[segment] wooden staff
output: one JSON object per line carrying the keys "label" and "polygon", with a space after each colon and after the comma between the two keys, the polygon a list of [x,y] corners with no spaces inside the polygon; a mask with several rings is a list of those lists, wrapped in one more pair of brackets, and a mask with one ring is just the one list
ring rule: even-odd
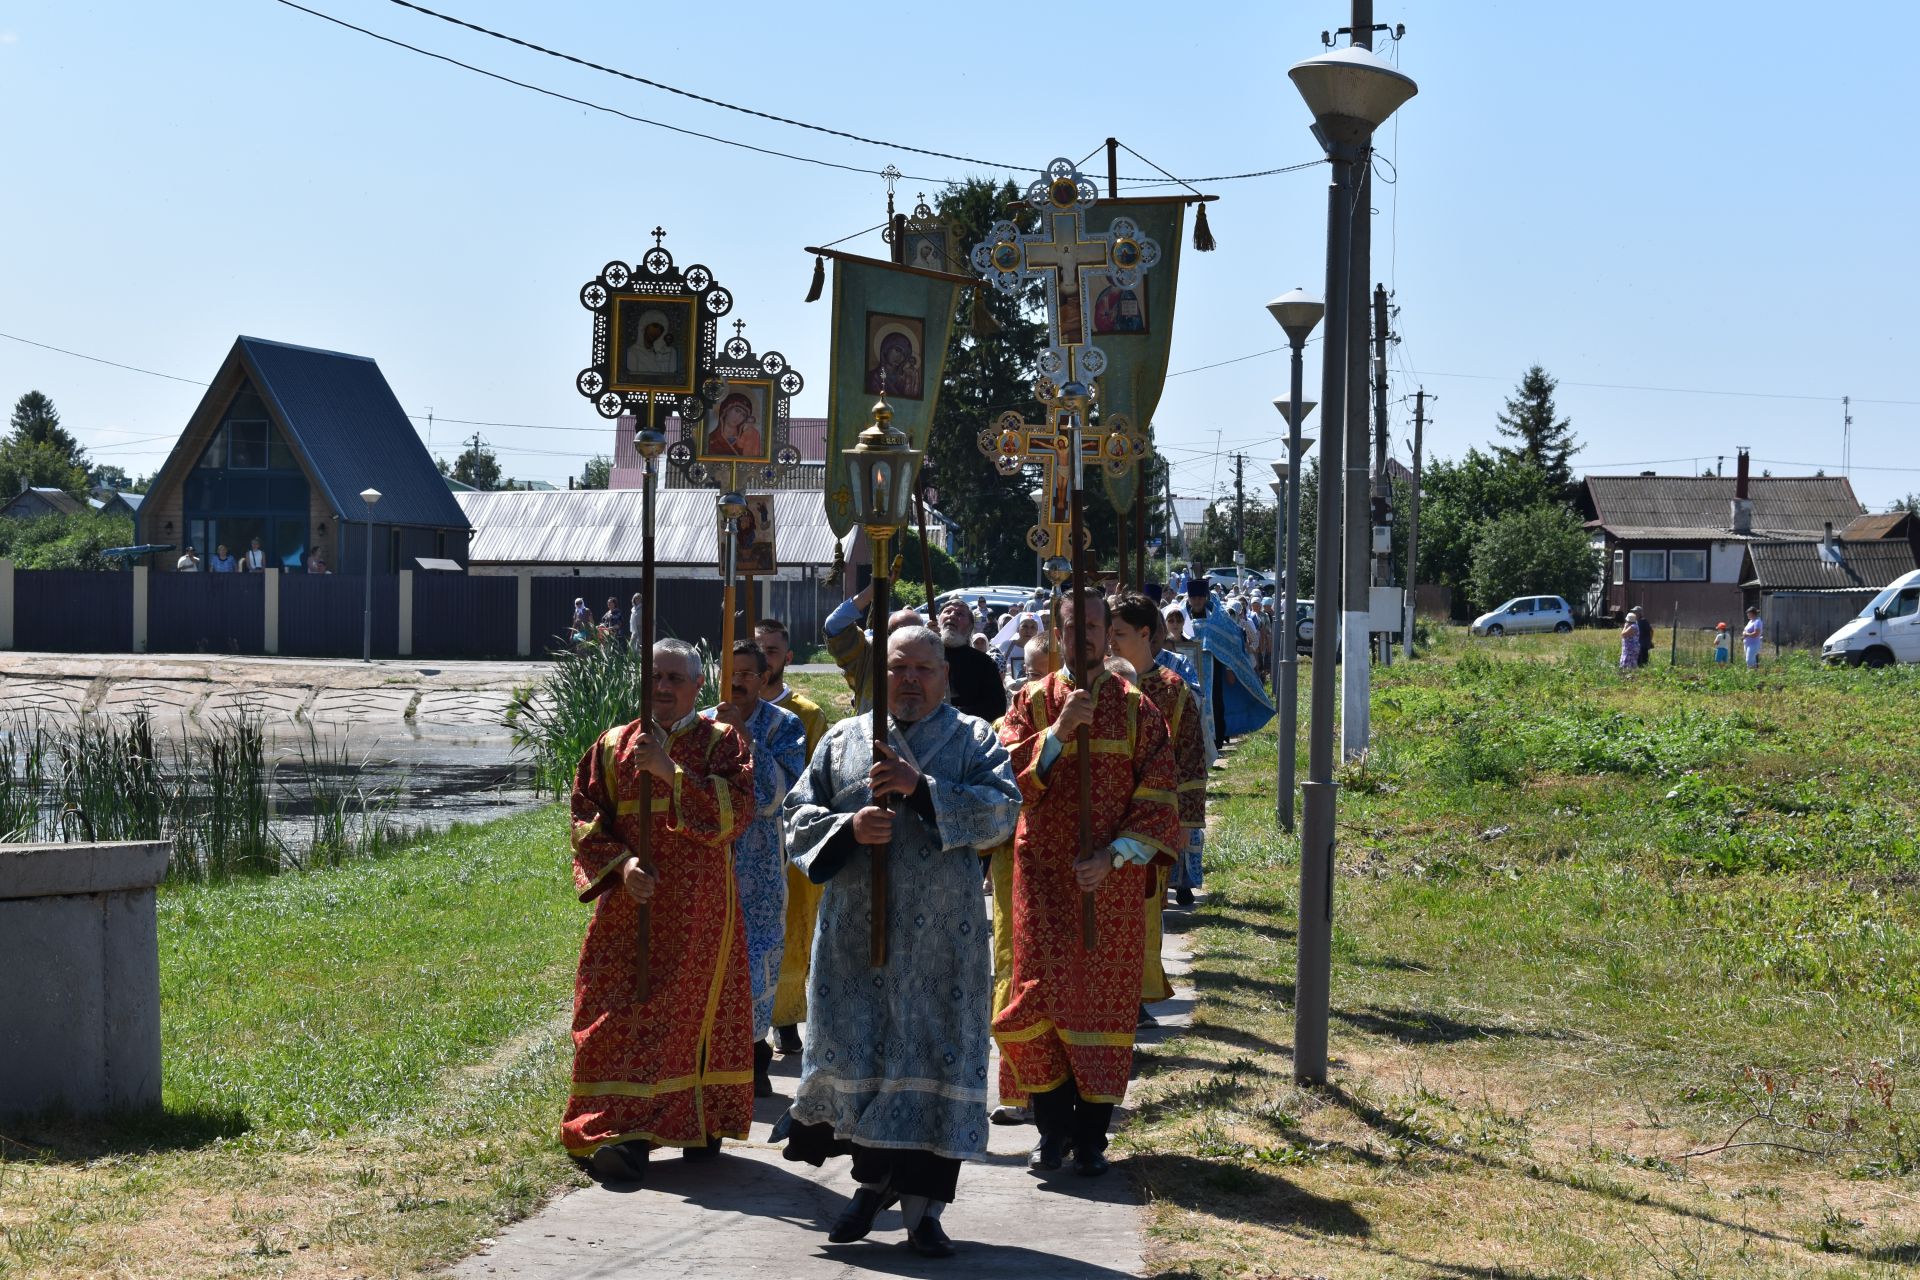
{"label": "wooden staff", "polygon": [[719,508],[724,519],[723,610],[718,699],[723,702],[730,696],[737,601],[738,497],[730,490],[720,495]]}
{"label": "wooden staff", "polygon": [[922,489],[916,489],[914,496],[918,535],[920,543],[925,601],[929,616],[933,614],[935,599],[935,587],[928,538],[925,504]]}
{"label": "wooden staff", "polygon": [[[640,715],[645,732],[654,733],[653,703],[654,699],[652,642],[654,630],[655,577],[655,459],[665,447],[665,438],[653,432],[654,412],[652,398],[649,394],[648,429],[637,434],[636,448],[643,458],[643,544],[640,630],[631,640],[640,650],[641,682]],[[636,998],[640,1003],[650,999],[650,964],[651,904],[642,902],[637,908],[635,937],[638,960]],[[640,868],[650,876],[656,872],[652,853],[653,775],[647,775],[642,791],[642,807],[636,847],[633,851]]]}
{"label": "wooden staff", "polygon": [[[887,628],[892,603],[887,552],[888,536],[876,536],[873,527],[867,530],[873,549],[872,643],[868,653],[871,688],[871,713],[872,763],[884,761],[883,748],[888,740],[888,689],[886,681]],[[888,955],[887,912],[891,844],[869,846],[871,874],[870,963],[877,967],[886,965]],[[890,796],[873,800],[879,807],[892,810],[894,799]]]}
{"label": "wooden staff", "polygon": [[[1083,479],[1080,450],[1085,399],[1084,392],[1072,405],[1072,477],[1070,506],[1071,578],[1075,616],[1071,639],[1070,671],[1076,688],[1090,691],[1095,672],[1087,668],[1084,659],[1086,636],[1084,612],[1085,608],[1086,565],[1083,547],[1084,511]],[[1092,843],[1092,793],[1090,728],[1084,725],[1076,730],[1078,802],[1077,811],[1079,856],[1086,857]],[[1092,892],[1081,891],[1081,939],[1083,951],[1090,953],[1097,947],[1096,898]]]}

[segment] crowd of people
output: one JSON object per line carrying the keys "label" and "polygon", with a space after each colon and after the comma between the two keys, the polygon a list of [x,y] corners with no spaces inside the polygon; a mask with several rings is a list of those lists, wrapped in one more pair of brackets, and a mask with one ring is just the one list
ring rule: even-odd
{"label": "crowd of people", "polygon": [[[601,1180],[640,1183],[658,1148],[709,1159],[727,1138],[745,1139],[756,1097],[771,1097],[773,1055],[800,1054],[800,1080],[772,1135],[790,1161],[849,1159],[858,1189],[828,1233],[834,1244],[864,1239],[882,1209],[898,1203],[912,1249],[928,1257],[952,1254],[941,1211],[956,1198],[961,1164],[985,1157],[989,1123],[1033,1125],[1035,1171],[1103,1175],[1112,1114],[1127,1090],[1136,1031],[1172,993],[1159,959],[1166,895],[1188,904],[1201,883],[1207,773],[1217,748],[1270,716],[1242,618],[1201,581],[1172,603],[1141,593],[1062,593],[991,623],[958,595],[931,618],[907,608],[886,618],[884,653],[876,650],[868,591],[846,600],[824,622],[825,639],[858,713],[870,711],[876,679],[886,681],[887,735],[876,745],[870,713],[836,722],[785,682],[792,649],[786,627],[770,619],[734,647],[732,682],[719,706],[696,713],[700,655],[679,640],[653,644],[655,719],[610,729],[580,761],[571,798],[576,887],[594,907],[576,980],[574,1083],[561,1130],[566,1148]],[[989,1117],[991,1045],[999,1047],[998,1106]],[[617,601],[596,626],[619,627]]]}

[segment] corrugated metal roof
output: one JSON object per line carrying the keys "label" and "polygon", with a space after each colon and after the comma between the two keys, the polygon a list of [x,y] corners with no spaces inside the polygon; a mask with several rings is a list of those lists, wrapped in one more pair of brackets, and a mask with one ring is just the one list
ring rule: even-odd
{"label": "corrugated metal roof", "polygon": [[1898,511],[1890,513],[1862,515],[1838,530],[1843,538],[1853,540],[1875,540],[1906,537],[1910,524],[1915,518],[1911,512]]}
{"label": "corrugated metal roof", "polygon": [[[1617,537],[1728,537],[1737,481],[1734,477],[1648,476],[1588,476],[1584,482],[1599,524]],[[1757,536],[1820,534],[1826,521],[1843,527],[1863,512],[1846,477],[1752,477],[1748,494],[1753,504],[1752,528]]]}
{"label": "corrugated metal roof", "polygon": [[383,495],[375,513],[378,523],[445,528],[463,528],[468,522],[387,381],[371,358],[241,336],[235,344],[259,393],[274,406],[294,445],[305,457],[334,511],[357,519],[364,511],[357,494],[371,486]]}
{"label": "corrugated metal roof", "polygon": [[1819,539],[1752,544],[1747,552],[1752,577],[1742,585],[1768,590],[1877,590],[1916,568],[1914,551],[1904,540],[1862,541],[1837,540],[1838,563],[1823,558]]}
{"label": "corrugated metal roof", "polygon": [[[473,527],[469,556],[473,564],[545,565],[640,564],[643,544],[643,492],[637,489],[474,492],[454,495]],[[715,490],[659,490],[656,495],[656,563],[664,565],[719,565],[719,540]],[[778,558],[781,564],[831,564],[835,542],[819,491],[775,491],[774,495]]]}

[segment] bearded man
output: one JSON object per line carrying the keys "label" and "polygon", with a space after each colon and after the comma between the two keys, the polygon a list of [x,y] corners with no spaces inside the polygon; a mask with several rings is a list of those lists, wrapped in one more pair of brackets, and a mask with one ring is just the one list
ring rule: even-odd
{"label": "bearded man", "polygon": [[[990,974],[988,923],[980,891],[978,852],[1004,840],[1014,827],[1021,801],[1005,751],[987,724],[947,704],[947,650],[934,630],[912,626],[889,636],[887,652],[889,739],[875,762],[870,715],[834,724],[786,802],[785,816],[792,860],[824,887],[813,951],[809,1025],[784,1157],[820,1165],[829,1157],[850,1155],[858,1191],[831,1230],[830,1242],[847,1243],[867,1236],[878,1213],[897,1196],[913,1249],[929,1257],[954,1252],[940,1222],[942,1209],[955,1198],[960,1162],[985,1157],[987,1136]],[[874,858],[888,859],[887,962],[871,964],[872,870]]]}
{"label": "bearded man", "polygon": [[796,715],[760,698],[765,679],[766,657],[755,641],[743,640],[734,644],[729,698],[704,714],[745,734],[751,746],[754,770],[754,808],[734,841],[734,868],[745,935],[752,997],[755,1097],[773,1096],[769,1071],[773,1046],[767,1042],[782,958],[786,904],[785,855],[778,813],[788,788],[805,767],[805,729]]}
{"label": "bearded man", "polygon": [[[654,645],[654,725],[633,722],[604,733],[578,764],[571,797],[571,837],[576,885],[582,901],[596,904],[580,953],[573,1022],[573,1082],[561,1129],[565,1148],[604,1181],[638,1182],[654,1146],[684,1147],[690,1156],[717,1153],[721,1137],[746,1138],[752,1109],[752,996],[731,843],[751,813],[755,782],[751,748],[738,729],[698,717],[693,708],[703,674],[699,652],[682,641],[663,640]],[[643,868],[633,852],[648,821],[653,868]],[[637,945],[641,905],[651,907],[647,946]]]}
{"label": "bearded man", "polygon": [[[1105,671],[1107,604],[1096,591],[1062,598],[1061,641],[1073,652],[1077,616],[1084,636],[1071,670],[1029,685],[1008,711],[1001,734],[1016,771],[1024,802],[1014,842],[1011,884],[1013,943],[1009,999],[992,1024],[1002,1055],[1001,1094],[1028,1098],[1040,1137],[1029,1166],[1040,1171],[1058,1170],[1071,1151],[1077,1172],[1091,1177],[1106,1172],[1107,1133],[1114,1107],[1124,1099],[1140,1002],[1145,938],[1144,899],[1153,882],[1152,862],[1171,860],[1180,837],[1173,755],[1164,717],[1137,687]],[[1087,758],[1091,776],[1090,847],[1082,848],[1078,827],[1083,811],[1076,784],[1082,727],[1088,728]],[[1081,894],[1094,895],[1094,945],[1083,938]]]}

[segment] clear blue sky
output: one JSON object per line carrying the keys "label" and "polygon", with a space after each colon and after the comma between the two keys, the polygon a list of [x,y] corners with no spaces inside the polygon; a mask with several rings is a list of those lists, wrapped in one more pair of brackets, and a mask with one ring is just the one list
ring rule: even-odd
{"label": "clear blue sky", "polygon": [[[611,430],[572,389],[590,334],[575,292],[606,260],[637,258],[660,222],[681,262],[704,261],[732,290],[758,348],[782,350],[811,380],[797,410],[824,413],[828,312],[801,304],[812,262],[800,249],[881,221],[880,179],[722,147],[534,95],[345,31],[269,0],[200,0],[187,4],[16,0],[0,11],[1,332],[188,378],[208,379],[239,332],[375,356],[408,410],[437,414],[431,447],[451,456],[465,418],[540,426],[480,429],[513,475],[557,481],[611,446]],[[1379,141],[1399,181],[1376,187],[1375,276],[1394,290],[1402,342],[1391,361],[1397,453],[1405,457],[1412,389],[1433,394],[1429,457],[1488,442],[1502,398],[1534,361],[1562,380],[1559,402],[1586,446],[1581,468],[1690,472],[1743,444],[1778,474],[1840,464],[1842,395],[1854,396],[1854,485],[1873,509],[1920,485],[1915,249],[1912,68],[1892,30],[1867,38],[1786,3],[1583,6],[1378,0],[1376,17],[1408,26],[1394,56],[1422,88]],[[1071,20],[1041,44],[1020,7],[551,4],[440,0],[432,6],[554,47],[738,103],[912,145],[1031,166],[1092,151],[1110,133],[1180,175],[1218,175],[1314,159],[1305,112],[1283,71],[1346,19],[1343,4],[1062,5],[1089,37],[1074,53]],[[1323,278],[1325,171],[1209,185],[1218,253],[1185,256],[1173,358],[1176,371],[1268,350],[1281,340],[1262,303]],[[505,74],[681,126],[842,163],[938,178],[1005,172],[851,143],[720,110],[553,60],[376,0],[311,0],[313,8]],[[197,388],[0,340],[0,400],[41,388],[92,452],[137,474],[155,467],[197,401]],[[1261,494],[1282,423],[1268,402],[1286,389],[1282,354],[1171,378],[1156,422],[1182,494],[1230,485],[1232,451],[1250,453]]]}

